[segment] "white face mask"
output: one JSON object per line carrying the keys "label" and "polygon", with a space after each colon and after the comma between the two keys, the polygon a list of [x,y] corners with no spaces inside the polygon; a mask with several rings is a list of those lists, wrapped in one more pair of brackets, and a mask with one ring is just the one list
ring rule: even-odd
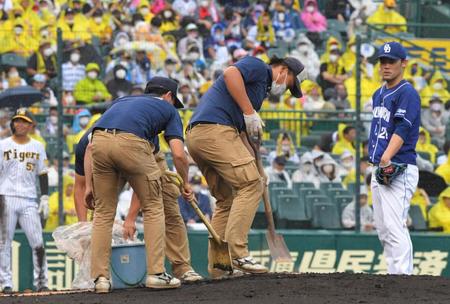
{"label": "white face mask", "polygon": [[44,30],[40,32],[41,36],[44,37],[44,38],[49,36],[49,31],[48,30]]}
{"label": "white face mask", "polygon": [[334,54],[330,54],[329,57],[330,62],[334,62],[333,63],[337,61],[338,57],[338,56]]}
{"label": "white face mask", "polygon": [[74,63],[75,63],[79,62],[80,58],[80,54],[78,53],[72,53],[70,56],[70,61]]}
{"label": "white face mask", "polygon": [[115,74],[118,79],[124,79],[126,75],[126,71],[124,69],[121,69],[117,70]]}
{"label": "white face mask", "polygon": [[207,7],[209,5],[209,1],[200,1],[200,6],[205,7]]}
{"label": "white face mask", "polygon": [[196,52],[191,52],[193,53],[189,53],[187,56],[188,59],[193,60],[197,60],[200,56],[200,54]]}
{"label": "white face mask", "polygon": [[277,96],[282,94],[286,91],[286,87],[287,87],[285,82],[287,77],[287,75],[286,73],[285,80],[282,84],[278,84],[277,81],[280,75],[281,74],[278,74],[277,79],[272,82],[272,84],[270,92],[273,95]]}
{"label": "white face mask", "polygon": [[280,22],[284,22],[285,20],[285,14],[283,13],[279,13],[278,16],[278,18]]}
{"label": "white face mask", "polygon": [[351,52],[356,53],[356,46],[354,45],[353,44],[350,48]]}
{"label": "white face mask", "polygon": [[201,185],[194,185],[193,184],[192,189],[194,193],[199,193],[201,190]]}
{"label": "white face mask", "polygon": [[65,102],[69,105],[73,103],[74,102],[74,98],[73,95],[66,95],[65,98]]}
{"label": "white face mask", "polygon": [[18,78],[19,77],[19,73],[16,71],[11,72],[9,74],[9,78]]}
{"label": "white face mask", "polygon": [[43,50],[43,55],[46,57],[48,57],[52,55],[53,53],[53,49],[49,47]]}
{"label": "white face mask", "polygon": [[314,12],[315,8],[313,5],[309,5],[310,6],[307,6],[306,10],[308,10],[306,11],[310,13]]}
{"label": "white face mask", "polygon": [[98,16],[99,17],[95,17],[94,20],[96,24],[98,24],[102,23],[102,19],[103,21],[102,17]]}
{"label": "white face mask", "polygon": [[96,79],[98,75],[96,71],[91,71],[87,73],[88,78],[92,79]]}
{"label": "white face mask", "polygon": [[349,169],[353,167],[354,162],[351,159],[350,161],[346,160],[347,161],[342,161],[342,165],[345,169]]}
{"label": "white face mask", "polygon": [[168,19],[172,17],[172,12],[170,11],[164,11],[164,13],[163,14],[166,19]]}
{"label": "white face mask", "polygon": [[150,11],[149,12],[149,8],[145,7],[141,9],[140,8],[140,12],[142,16],[144,16],[148,15]]}
{"label": "white face mask", "polygon": [[441,90],[443,88],[443,84],[441,82],[437,82],[433,84],[433,89],[436,90]]}
{"label": "white face mask", "polygon": [[363,22],[364,21],[360,18],[356,18],[355,20],[355,24],[356,26],[360,26]]}
{"label": "white face mask", "polygon": [[50,123],[54,125],[56,125],[58,121],[58,116],[50,116],[49,119]]}
{"label": "white face mask", "polygon": [[333,170],[334,166],[330,164],[326,164],[328,165],[324,165],[322,168],[322,170],[325,174],[329,174],[333,172]]}
{"label": "white face mask", "polygon": [[303,44],[301,45],[300,45],[298,49],[299,49],[299,52],[304,53],[306,53],[308,51],[309,47],[307,45]]}
{"label": "white face mask", "polygon": [[283,152],[285,153],[290,152],[290,145],[288,144],[283,144],[281,148],[282,152]]}
{"label": "white face mask", "polygon": [[84,127],[88,125],[90,118],[86,116],[83,116],[85,117],[81,117],[79,120],[79,123],[81,127]]}
{"label": "white face mask", "polygon": [[313,167],[314,166],[310,163],[305,163],[304,165],[303,163],[303,168],[304,172],[308,173],[312,171]]}
{"label": "white face mask", "polygon": [[15,26],[14,31],[16,35],[20,35],[23,31],[23,28],[21,27],[16,27]]}

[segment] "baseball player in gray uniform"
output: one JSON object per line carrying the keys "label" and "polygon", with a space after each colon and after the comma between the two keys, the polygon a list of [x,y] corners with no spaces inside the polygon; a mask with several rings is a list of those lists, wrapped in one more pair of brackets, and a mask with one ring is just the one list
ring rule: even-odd
{"label": "baseball player in gray uniform", "polygon": [[[3,293],[12,293],[13,287],[12,281],[11,260],[12,242],[18,220],[25,234],[32,249],[34,271],[33,284],[36,291],[48,291],[47,265],[43,240],[41,221],[41,215],[45,220],[48,216],[48,181],[46,163],[47,158],[44,146],[39,142],[27,136],[32,129],[34,121],[33,117],[24,107],[16,112],[11,121],[12,136],[0,141],[0,261],[0,286]],[[39,176],[41,195],[39,205],[37,201],[36,176]]]}
{"label": "baseball player in gray uniform", "polygon": [[402,45],[396,42],[389,42],[381,46],[378,53],[380,64],[380,72],[385,84],[373,94],[373,118],[371,126],[369,144],[369,155],[371,163],[375,166],[371,183],[375,224],[379,238],[382,244],[389,274],[413,274],[413,249],[408,229],[406,223],[411,199],[416,189],[418,181],[418,168],[416,164],[416,154],[415,149],[418,138],[420,122],[420,97],[412,85],[403,78],[403,72],[407,65],[406,52]]}

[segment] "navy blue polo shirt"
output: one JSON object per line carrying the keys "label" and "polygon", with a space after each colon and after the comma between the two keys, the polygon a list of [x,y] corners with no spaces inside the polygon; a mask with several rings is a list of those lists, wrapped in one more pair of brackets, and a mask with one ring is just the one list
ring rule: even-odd
{"label": "navy blue polo shirt", "polygon": [[88,135],[92,132],[92,128],[89,130],[87,130],[78,143],[75,150],[75,173],[81,176],[85,176],[84,165],[84,160],[86,149],[89,143]]}
{"label": "navy blue polo shirt", "polygon": [[96,128],[103,129],[118,129],[130,133],[155,144],[155,149],[159,151],[159,144],[157,140],[158,134],[164,131],[164,135],[167,141],[173,138],[177,138],[183,141],[183,126],[178,112],[175,107],[164,100],[147,95],[141,95],[137,96],[129,96],[118,99],[101,117],[96,124]]}
{"label": "navy blue polo shirt", "polygon": [[[202,97],[190,121],[190,124],[197,122],[211,122],[235,127],[240,131],[244,130],[244,122],[243,113],[228,91],[223,76],[220,76],[206,93]],[[238,61],[234,66],[239,70],[243,78],[247,94],[251,102],[253,107],[256,111],[260,110],[263,101],[269,92],[272,81],[272,72],[271,67],[256,57],[247,56]]]}

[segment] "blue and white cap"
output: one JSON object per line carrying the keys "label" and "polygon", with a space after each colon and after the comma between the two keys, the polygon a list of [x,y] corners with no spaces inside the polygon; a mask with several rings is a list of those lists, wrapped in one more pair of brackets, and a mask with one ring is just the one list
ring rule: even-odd
{"label": "blue and white cap", "polygon": [[402,60],[406,59],[407,55],[406,49],[399,43],[397,42],[387,42],[380,47],[378,51],[378,58],[390,58],[396,60]]}

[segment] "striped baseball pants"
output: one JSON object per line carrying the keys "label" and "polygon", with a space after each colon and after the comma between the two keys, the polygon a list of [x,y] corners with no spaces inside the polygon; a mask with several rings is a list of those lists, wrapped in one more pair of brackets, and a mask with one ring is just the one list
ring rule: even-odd
{"label": "striped baseball pants", "polygon": [[10,196],[3,196],[3,200],[0,200],[0,287],[13,287],[11,266],[12,260],[12,241],[14,237],[15,229],[18,221],[25,234],[32,249],[33,263],[34,268],[33,283],[35,289],[48,286],[47,265],[43,240],[42,229],[40,218],[38,211],[38,206],[35,199],[31,198],[27,198]]}

